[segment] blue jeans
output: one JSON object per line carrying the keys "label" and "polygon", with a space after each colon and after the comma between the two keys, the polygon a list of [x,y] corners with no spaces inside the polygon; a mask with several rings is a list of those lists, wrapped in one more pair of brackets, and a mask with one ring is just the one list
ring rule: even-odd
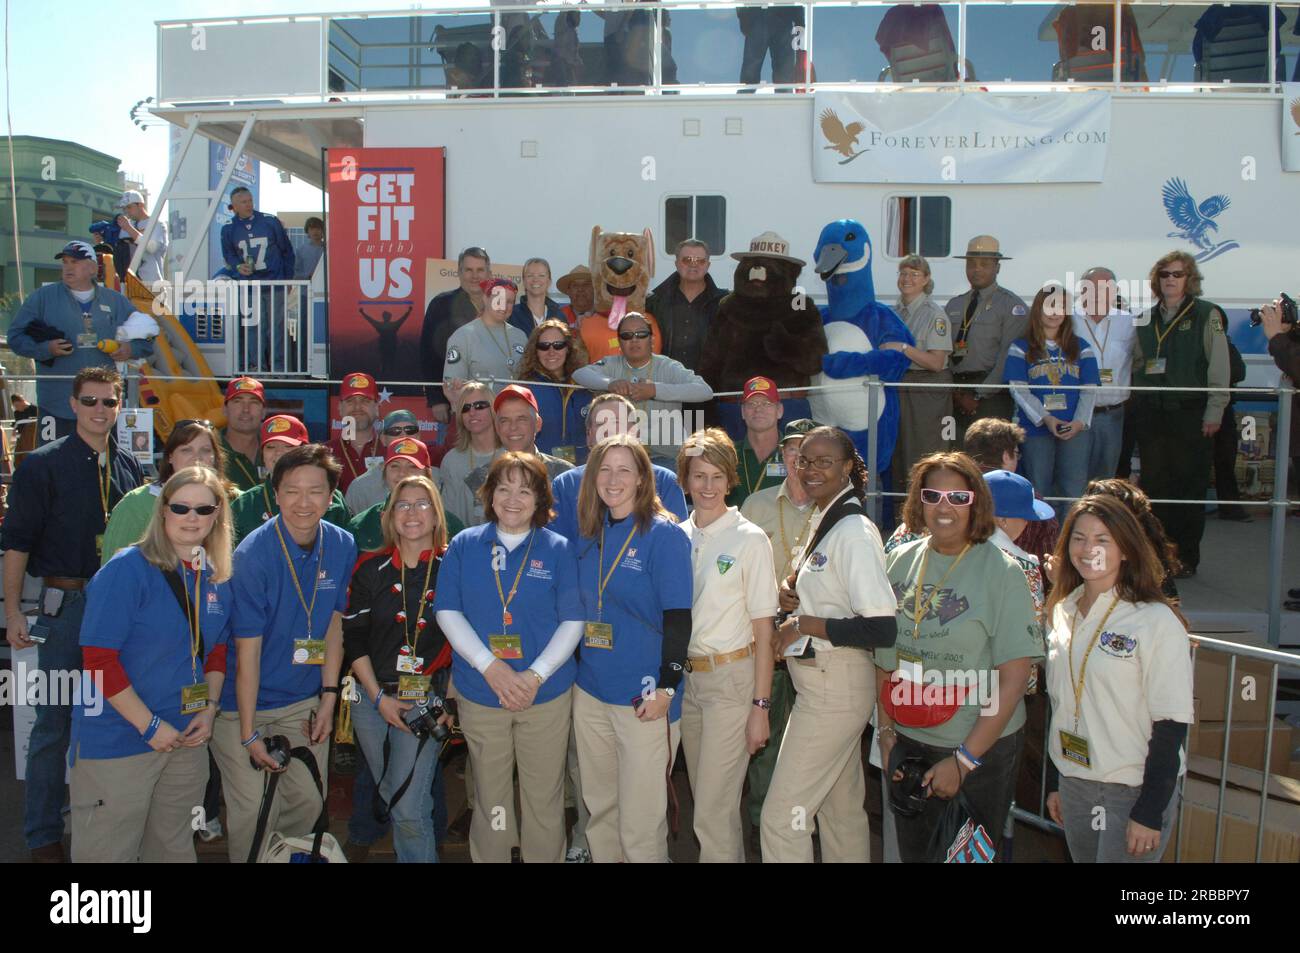
{"label": "blue jeans", "polygon": [[430,738],[416,758],[419,741],[412,735],[389,726],[366,698],[351,708],[356,738],[373,774],[380,775],[384,768],[384,742],[387,737],[390,746],[388,767],[379,784],[379,792],[388,802],[416,766],[411,781],[400,801],[391,806],[394,848],[400,863],[432,863],[438,861],[434,823],[433,779],[439,767],[438,753],[442,745]]}
{"label": "blue jeans", "polygon": [[[1067,497],[1074,499],[1082,496],[1086,485],[1092,442],[1090,431],[1084,431],[1066,442],[1050,435],[1028,436],[1022,449],[1022,467],[1025,475],[1043,497]],[[1071,503],[1049,500],[1059,520],[1063,521]]]}
{"label": "blue jeans", "polygon": [[[25,836],[29,850],[62,842],[64,829],[62,810],[65,799],[65,778],[70,735],[72,708],[70,704],[47,704],[36,706],[36,717],[30,738],[26,766]],[[60,615],[53,617],[39,615],[34,629],[46,637],[46,643],[38,645],[38,663],[47,680],[47,685],[57,684],[59,680],[50,676],[54,671],[80,671],[82,663],[79,632],[85,606],[85,598],[82,592],[66,592]]]}
{"label": "blue jeans", "polygon": [[[377,795],[377,786],[364,751],[353,780],[352,812],[348,824],[348,839],[351,843],[370,847],[386,834],[390,825],[377,820],[374,814],[374,801]],[[362,705],[368,705],[368,700],[364,700],[353,707],[353,714]],[[382,748],[379,763],[382,767]]]}
{"label": "blue jeans", "polygon": [[1122,406],[1118,409],[1105,413],[1094,412],[1090,426],[1091,440],[1091,449],[1088,470],[1088,480],[1109,479],[1116,476],[1123,439],[1124,410]]}

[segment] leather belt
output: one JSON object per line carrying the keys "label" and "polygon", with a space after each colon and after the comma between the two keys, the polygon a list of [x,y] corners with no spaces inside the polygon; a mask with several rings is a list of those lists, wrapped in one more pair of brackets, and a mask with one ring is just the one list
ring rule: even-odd
{"label": "leather belt", "polygon": [[954,381],[960,383],[967,383],[985,378],[988,372],[986,371],[966,372],[954,371],[953,376]]}
{"label": "leather belt", "polygon": [[65,591],[79,591],[83,590],[86,584],[86,580],[81,578],[50,576],[52,577],[44,577],[44,585],[48,587]]}
{"label": "leather belt", "polygon": [[742,649],[719,655],[692,657],[688,657],[685,667],[687,672],[709,672],[729,663],[747,658],[753,655],[754,649],[752,644]]}
{"label": "leather belt", "polygon": [[1117,411],[1122,411],[1125,406],[1124,402],[1115,404],[1100,406],[1095,406],[1093,410],[1094,414],[1099,413],[1109,413]]}

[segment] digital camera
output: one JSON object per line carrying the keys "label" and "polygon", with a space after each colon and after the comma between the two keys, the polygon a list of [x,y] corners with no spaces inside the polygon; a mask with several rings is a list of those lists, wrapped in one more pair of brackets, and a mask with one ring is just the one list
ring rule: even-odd
{"label": "digital camera", "polygon": [[[1283,292],[1280,296],[1280,316],[1283,324],[1293,326],[1298,323],[1296,302]],[[1249,322],[1252,327],[1259,326],[1262,322],[1261,308],[1254,308],[1249,311]]]}
{"label": "digital camera", "polygon": [[419,739],[430,737],[435,741],[440,743],[447,740],[451,733],[448,727],[437,722],[447,713],[445,703],[441,697],[431,694],[425,701],[415,704],[403,714],[403,721],[413,734]]}

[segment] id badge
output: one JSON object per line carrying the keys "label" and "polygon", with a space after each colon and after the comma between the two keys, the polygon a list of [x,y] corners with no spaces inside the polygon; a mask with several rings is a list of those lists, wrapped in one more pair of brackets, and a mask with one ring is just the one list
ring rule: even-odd
{"label": "id badge", "polygon": [[397,696],[399,700],[406,701],[426,698],[430,692],[431,676],[425,675],[399,675]]}
{"label": "id badge", "polygon": [[1166,358],[1156,358],[1147,360],[1145,364],[1145,373],[1148,375],[1163,375],[1166,370]]}
{"label": "id badge", "polygon": [[900,679],[920,684],[923,680],[924,660],[920,653],[913,652],[902,649],[898,649],[896,653],[898,662],[897,671]]}
{"label": "id badge", "polygon": [[318,639],[295,639],[292,663],[296,665],[323,665],[325,661],[325,641]]}
{"label": "id badge", "polygon": [[1107,368],[1099,368],[1100,383],[1108,385],[1114,382],[1114,374],[1113,369]]}
{"label": "id badge", "polygon": [[1059,411],[1065,411],[1067,407],[1066,395],[1059,393],[1050,393],[1043,396],[1042,402],[1045,410],[1050,412]]}
{"label": "id badge", "polygon": [[785,478],[787,474],[786,466],[782,463],[773,462],[766,465],[766,476],[770,478]]}
{"label": "id badge", "polygon": [[613,644],[612,624],[588,621],[585,626],[584,647],[612,650]]}
{"label": "id badge", "polygon": [[397,659],[396,668],[399,673],[410,674],[416,674],[423,665],[424,658],[407,654],[399,654]]}
{"label": "id badge", "polygon": [[1059,732],[1061,744],[1062,757],[1085,768],[1090,768],[1089,744],[1086,738],[1062,729]]}
{"label": "id badge", "polygon": [[494,656],[499,659],[523,659],[522,644],[522,637],[518,635],[499,635],[489,635],[488,642]]}
{"label": "id badge", "polygon": [[968,342],[964,340],[954,343],[953,348],[953,356],[957,358],[962,358],[967,355],[968,347]]}
{"label": "id badge", "polygon": [[552,455],[564,460],[567,462],[576,466],[576,447],[571,445],[557,446],[551,450]]}
{"label": "id badge", "polygon": [[181,715],[188,715],[194,714],[205,710],[209,702],[209,686],[205,681],[182,687],[181,694]]}
{"label": "id badge", "polygon": [[99,339],[97,334],[93,332],[82,333],[77,335],[77,346],[80,348],[94,348],[97,346]]}

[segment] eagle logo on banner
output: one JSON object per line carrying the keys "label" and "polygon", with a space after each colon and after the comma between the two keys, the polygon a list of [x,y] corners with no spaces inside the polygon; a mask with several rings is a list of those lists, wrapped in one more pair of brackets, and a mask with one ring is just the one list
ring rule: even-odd
{"label": "eagle logo on banner", "polygon": [[858,137],[866,129],[862,122],[852,122],[846,127],[833,110],[828,108],[819,115],[820,127],[824,137],[830,144],[822,148],[836,151],[847,158],[840,160],[840,165],[846,164],[866,152],[866,149],[854,151],[854,147],[858,142]]}

